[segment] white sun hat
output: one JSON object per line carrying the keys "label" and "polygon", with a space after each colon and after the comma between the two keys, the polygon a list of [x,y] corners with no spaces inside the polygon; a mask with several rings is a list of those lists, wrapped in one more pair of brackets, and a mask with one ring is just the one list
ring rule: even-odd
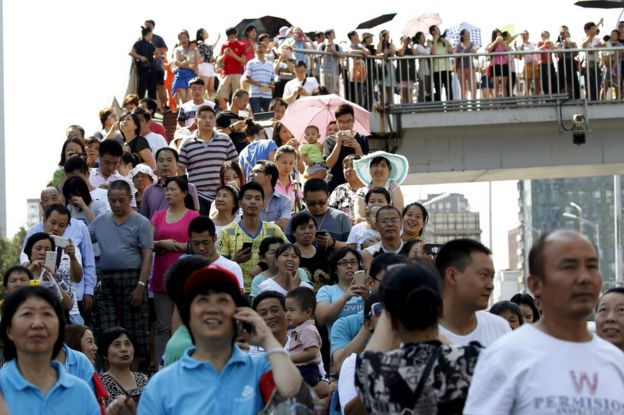
{"label": "white sun hat", "polygon": [[377,151],[364,156],[353,163],[355,172],[364,185],[370,185],[372,181],[370,170],[371,161],[378,157],[382,157],[388,161],[390,165],[390,169],[388,181],[393,181],[400,185],[406,178],[409,172],[409,163],[406,157],[396,154],[389,153],[384,151]]}

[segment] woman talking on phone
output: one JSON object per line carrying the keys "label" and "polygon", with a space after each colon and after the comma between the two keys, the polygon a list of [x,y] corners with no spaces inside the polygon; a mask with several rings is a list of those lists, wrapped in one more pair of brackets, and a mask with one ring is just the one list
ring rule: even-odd
{"label": "woman talking on phone", "polygon": [[[144,390],[138,408],[138,415],[193,413],[232,413],[234,407],[237,414],[257,414],[269,399],[274,389],[282,396],[291,397],[297,394],[302,386],[302,377],[281,344],[276,339],[263,319],[251,308],[243,295],[237,279],[231,272],[214,265],[210,265],[192,273],[184,283],[182,307],[180,313],[183,322],[192,334],[193,347],[187,350],[181,359],[160,371],[153,377]],[[249,344],[262,347],[266,353],[253,356],[241,351],[235,341],[241,335]]]}

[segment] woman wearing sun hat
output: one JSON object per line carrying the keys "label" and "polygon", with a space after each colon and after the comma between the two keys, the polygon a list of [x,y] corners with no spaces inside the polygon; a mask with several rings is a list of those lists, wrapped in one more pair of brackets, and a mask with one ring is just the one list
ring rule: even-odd
{"label": "woman wearing sun hat", "polygon": [[383,151],[377,151],[364,156],[361,159],[354,161],[354,168],[357,175],[365,186],[356,192],[355,215],[355,222],[366,221],[366,204],[364,200],[365,196],[369,189],[380,187],[387,189],[390,193],[392,198],[392,205],[400,211],[403,210],[404,200],[400,185],[406,179],[409,169],[409,165],[408,161],[404,156],[390,153]]}
{"label": "woman wearing sun hat", "polygon": [[[181,359],[158,372],[151,380],[143,392],[137,414],[222,413],[255,414],[261,410],[275,387],[285,397],[293,396],[301,389],[302,377],[288,355],[264,321],[249,305],[242,293],[237,279],[232,273],[216,265],[209,265],[192,273],[184,283],[182,304],[179,311],[184,324],[190,331],[194,346],[186,351]],[[235,343],[239,333],[251,344],[259,346],[265,350],[264,354],[253,356],[241,351]]]}

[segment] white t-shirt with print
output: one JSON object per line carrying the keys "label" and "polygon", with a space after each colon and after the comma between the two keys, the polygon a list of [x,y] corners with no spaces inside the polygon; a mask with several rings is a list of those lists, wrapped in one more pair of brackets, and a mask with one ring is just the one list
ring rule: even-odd
{"label": "white t-shirt with print", "polygon": [[464,410],[465,414],[495,414],[534,415],[567,414],[602,414],[607,415],[624,414],[624,353],[613,345],[594,335],[591,341],[582,343],[559,340],[530,325],[526,324],[502,338],[482,352],[477,363]]}
{"label": "white t-shirt with print", "polygon": [[482,310],[476,312],[477,322],[477,327],[470,333],[466,335],[458,335],[449,331],[440,324],[439,329],[440,333],[444,335],[453,344],[459,346],[465,346],[474,341],[479,342],[483,347],[487,347],[499,338],[511,331],[509,324],[506,320],[499,316]]}

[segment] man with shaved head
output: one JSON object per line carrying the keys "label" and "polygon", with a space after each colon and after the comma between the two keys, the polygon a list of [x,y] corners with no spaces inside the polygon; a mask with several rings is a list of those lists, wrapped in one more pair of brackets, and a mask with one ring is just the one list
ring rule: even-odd
{"label": "man with shaved head", "polygon": [[482,352],[476,367],[464,412],[466,414],[540,414],[585,413],[624,414],[624,354],[614,346],[588,331],[585,322],[598,301],[602,282],[598,255],[594,246],[586,237],[572,230],[557,230],[541,236],[530,251],[528,286],[535,296],[541,300],[543,315],[537,323],[524,325],[515,331],[502,337]]}

